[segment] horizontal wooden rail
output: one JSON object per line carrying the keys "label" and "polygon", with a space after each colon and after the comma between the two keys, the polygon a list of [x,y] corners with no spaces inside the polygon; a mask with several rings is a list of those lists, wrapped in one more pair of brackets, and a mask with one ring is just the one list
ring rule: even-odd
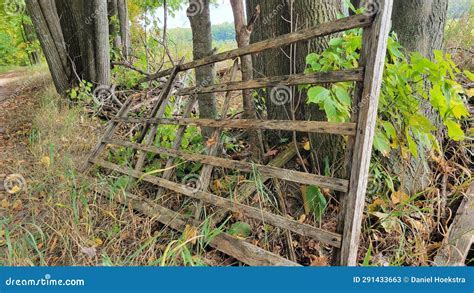
{"label": "horizontal wooden rail", "polygon": [[308,185],[316,185],[320,187],[338,191],[347,192],[348,190],[349,181],[347,180],[323,176],[296,171],[275,167],[233,160],[226,159],[207,155],[197,154],[187,152],[174,149],[161,148],[113,139],[108,139],[103,142],[119,146],[128,147],[139,150],[156,154],[161,154],[175,157],[179,157],[185,160],[199,162],[209,165],[231,169],[234,169],[249,173],[253,171],[254,168],[263,175]]}
{"label": "horizontal wooden rail", "polygon": [[205,87],[190,87],[181,89],[176,91],[175,95],[180,96],[207,93],[233,91],[237,90],[254,89],[278,86],[286,86],[319,84],[352,81],[363,81],[364,75],[364,68],[358,68],[356,69],[314,73],[308,74],[297,74],[264,78],[247,81],[231,82],[207,86]]}
{"label": "horizontal wooden rail", "polygon": [[[251,45],[221,53],[186,63],[180,66],[178,70],[183,71],[210,64],[236,58],[242,56],[261,52],[265,50],[278,48],[287,45],[331,34],[340,32],[351,29],[369,26],[373,22],[374,16],[370,16],[361,14],[363,15],[356,15],[343,18],[329,22],[320,24],[317,26],[304,29],[291,33],[279,36],[275,38],[262,41],[251,44]],[[151,75],[140,80],[140,83],[152,80],[169,75],[173,69],[168,69]]]}
{"label": "horizontal wooden rail", "polygon": [[236,213],[239,213],[247,217],[262,221],[279,228],[286,229],[303,236],[312,238],[323,243],[339,248],[341,244],[341,235],[336,233],[317,228],[307,224],[300,223],[294,220],[249,206],[235,202],[207,192],[201,191],[196,191],[184,185],[160,178],[148,175],[145,173],[134,170],[127,167],[123,167],[100,159],[94,159],[93,162],[97,165],[153,184],[204,202]]}
{"label": "horizontal wooden rail", "polygon": [[[250,243],[246,242],[245,240],[234,237],[226,233],[220,233],[210,242],[210,246],[248,265],[253,266],[300,266],[300,265],[285,258],[270,252]],[[177,231],[184,232],[190,220],[186,220],[183,216],[178,213],[152,202],[143,200],[143,198],[128,194],[125,196],[116,196],[115,199],[125,205],[131,205],[132,208],[148,216]],[[198,227],[198,223],[193,223],[194,227]]]}
{"label": "horizontal wooden rail", "polygon": [[[249,243],[244,240],[234,237],[226,233],[220,233],[210,242],[210,246],[250,266],[298,266],[300,265],[287,259],[258,247]],[[123,194],[119,193],[110,196],[110,191],[104,188],[96,187],[95,191],[137,211],[175,230],[182,232],[185,230],[187,224],[192,224],[195,228],[200,225],[191,219],[188,219],[176,212],[155,203],[145,198],[133,194],[127,193]],[[88,179],[93,181],[93,178]]]}
{"label": "horizontal wooden rail", "polygon": [[338,123],[319,121],[303,121],[281,120],[264,120],[244,119],[222,120],[206,119],[184,118],[115,118],[111,121],[117,122],[130,123],[139,123],[184,125],[188,126],[193,125],[203,127],[222,128],[245,129],[255,129],[278,130],[304,132],[321,133],[354,136],[356,131],[356,123]]}

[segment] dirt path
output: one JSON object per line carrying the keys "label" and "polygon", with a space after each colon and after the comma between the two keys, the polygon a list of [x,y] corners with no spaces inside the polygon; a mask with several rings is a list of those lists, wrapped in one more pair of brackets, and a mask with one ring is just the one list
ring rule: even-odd
{"label": "dirt path", "polygon": [[9,72],[0,74],[0,177],[13,173],[19,168],[21,164],[25,164],[26,160],[17,158],[28,158],[28,137],[31,132],[32,122],[35,106],[38,102],[38,91],[45,86],[45,74],[34,74],[26,70],[19,71]]}

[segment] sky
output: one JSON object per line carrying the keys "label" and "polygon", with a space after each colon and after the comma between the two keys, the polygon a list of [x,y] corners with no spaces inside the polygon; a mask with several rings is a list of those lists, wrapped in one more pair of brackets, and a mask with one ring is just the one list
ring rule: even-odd
{"label": "sky", "polygon": [[[216,5],[211,4],[211,22],[213,25],[228,22],[233,23],[233,15],[231,6],[229,0],[218,0]],[[189,28],[190,26],[189,20],[186,13],[187,5],[183,5],[183,7],[180,11],[176,12],[174,17],[169,15],[168,20],[168,28]],[[156,14],[160,19],[163,14],[163,9],[159,8],[156,13]]]}

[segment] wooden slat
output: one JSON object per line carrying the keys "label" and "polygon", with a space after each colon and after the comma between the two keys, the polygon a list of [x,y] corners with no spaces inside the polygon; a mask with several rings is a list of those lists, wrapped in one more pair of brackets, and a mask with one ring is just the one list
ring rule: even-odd
{"label": "wooden slat", "polygon": [[262,78],[246,81],[230,82],[202,87],[190,87],[181,89],[176,92],[176,96],[181,96],[205,93],[223,92],[230,91],[252,89],[264,88],[278,86],[286,86],[320,84],[351,81],[362,81],[364,76],[364,68],[357,68],[357,69],[315,73],[305,74],[298,74],[272,77]]}
{"label": "wooden slat", "polygon": [[[285,165],[292,159],[296,156],[297,152],[296,146],[291,142],[290,146],[281,153],[275,158],[269,162],[267,166],[281,168]],[[251,196],[256,192],[257,186],[252,182],[246,182],[238,188],[235,194],[235,200],[238,202],[242,202]],[[224,210],[217,210],[213,218],[213,223],[218,223],[222,222],[225,218],[228,212]],[[271,178],[268,176],[262,175],[261,180],[264,183]]]}
{"label": "wooden slat", "polygon": [[161,148],[113,139],[108,139],[107,142],[119,146],[128,147],[156,154],[168,155],[175,157],[179,157],[185,160],[201,162],[201,163],[231,169],[236,169],[248,173],[253,172],[254,168],[263,175],[308,185],[316,185],[320,187],[344,192],[348,192],[348,180],[329,177],[313,174],[274,167],[234,160],[227,159],[206,155],[187,152],[173,149]]}
{"label": "wooden slat", "polygon": [[[178,150],[180,149],[187,125],[181,125],[178,129],[176,133],[175,140],[174,138],[172,149],[174,150]],[[172,167],[174,163],[174,158],[169,158],[166,163],[166,164],[162,178],[169,180],[173,174],[175,169]],[[197,100],[197,96],[193,95],[192,99],[189,99],[183,113],[183,117],[186,118],[190,116],[195,105]],[[158,189],[156,193],[156,197],[160,197],[163,191],[162,189]]]}
{"label": "wooden slat", "polygon": [[[317,25],[317,26],[304,29],[298,31],[255,43],[248,46],[213,55],[204,58],[189,62],[180,66],[180,70],[182,71],[227,60],[246,55],[257,53],[265,50],[278,48],[287,45],[308,40],[319,37],[355,28],[364,27],[370,25],[373,21],[373,16],[361,15],[356,15]],[[151,75],[140,80],[139,83],[148,81],[162,77],[170,74],[171,70],[169,69]]]}
{"label": "wooden slat", "polygon": [[[210,246],[250,266],[298,266],[300,265],[249,243],[244,240],[236,238],[226,233],[219,234],[211,241]],[[175,230],[182,232],[185,230],[187,223],[198,227],[198,223],[184,217],[178,213],[157,204],[147,199],[128,193],[114,194],[112,198],[121,204],[128,206],[141,213]],[[97,190],[98,193],[108,196],[109,192],[103,189]]]}
{"label": "wooden slat", "polygon": [[184,185],[156,177],[108,162],[97,158],[94,163],[101,167],[109,169],[156,185],[187,196],[196,199],[201,200],[206,203],[212,205],[237,213],[256,220],[260,220],[277,227],[289,230],[306,237],[310,237],[323,243],[336,247],[340,247],[341,243],[341,235],[321,229],[305,224],[300,223],[294,220],[273,214],[269,212],[235,202],[225,198],[220,197],[211,193],[200,191],[195,191]]}
{"label": "wooden slat", "polygon": [[[165,112],[168,105],[168,102],[171,96],[171,91],[178,73],[178,68],[179,67],[175,66],[169,77],[168,81],[163,89],[160,94],[160,98],[156,101],[154,106],[150,114],[150,118],[162,118]],[[145,123],[140,137],[138,142],[142,142],[145,138],[145,145],[151,145],[155,138],[158,127],[158,125],[152,124],[149,134],[148,130],[150,127],[150,123]],[[135,170],[140,171],[143,167],[145,163],[146,157],[146,153],[140,153],[135,166]]]}
{"label": "wooden slat", "polygon": [[342,247],[340,253],[340,264],[344,266],[355,266],[357,263],[357,258],[360,239],[361,228],[369,170],[377,113],[378,103],[382,80],[383,75],[388,36],[390,27],[390,20],[393,4],[393,0],[387,0],[383,1],[378,1],[378,11],[374,22],[372,26],[364,30],[363,43],[363,51],[369,55],[364,58],[367,62],[365,68],[365,75],[362,94],[359,105],[359,116],[352,160],[352,168],[350,182],[350,189],[346,197],[344,210],[345,210],[344,222],[343,241]]}
{"label": "wooden slat", "polygon": [[337,123],[321,121],[303,121],[281,120],[266,120],[244,119],[222,120],[206,119],[184,118],[161,118],[157,119],[139,118],[114,118],[114,121],[129,123],[171,124],[174,125],[195,125],[201,127],[223,128],[254,129],[280,130],[287,131],[310,132],[354,136],[356,129],[356,123]]}
{"label": "wooden slat", "polygon": [[[214,144],[207,148],[207,154],[210,156],[217,156],[220,149],[221,149],[223,142],[222,143],[223,138],[221,136],[223,129],[219,128],[214,130],[213,134],[211,137],[216,140]],[[200,176],[201,190],[208,191],[209,186],[211,181],[212,173],[215,166],[209,165],[204,165],[201,171]],[[233,91],[227,91],[225,97],[221,111],[221,116],[223,120],[227,119],[227,113],[229,109]],[[230,71],[230,81],[235,81],[236,79],[239,68],[239,63],[238,59],[236,59]],[[196,208],[195,214],[195,218],[199,220],[202,210],[202,204],[203,203],[199,202]]]}
{"label": "wooden slat", "polygon": [[[99,140],[99,141],[91,152],[87,158],[85,162],[79,169],[80,172],[85,172],[89,169],[91,160],[97,158],[101,153],[105,147],[106,144],[102,141],[104,139],[112,137],[118,126],[118,121],[110,120],[103,135]],[[116,115],[116,118],[125,118],[129,111],[133,100],[133,96],[129,96],[119,111]]]}
{"label": "wooden slat", "polygon": [[434,259],[434,264],[437,266],[464,266],[470,249],[474,242],[474,183],[472,183],[469,188],[461,204],[458,209],[454,220],[449,229],[448,235],[443,242],[443,246],[439,249],[438,253]]}

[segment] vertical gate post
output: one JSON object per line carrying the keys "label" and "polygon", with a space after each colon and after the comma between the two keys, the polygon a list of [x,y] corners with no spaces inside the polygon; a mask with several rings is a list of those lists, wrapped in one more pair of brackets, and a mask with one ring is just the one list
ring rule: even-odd
{"label": "vertical gate post", "polygon": [[365,0],[362,4],[366,9],[365,13],[375,13],[374,23],[369,27],[364,29],[363,38],[363,51],[366,56],[362,56],[366,62],[362,94],[359,103],[352,107],[358,107],[358,123],[352,159],[349,191],[344,200],[344,224],[342,245],[339,257],[339,264],[345,266],[355,266],[357,262],[357,255],[360,239],[362,219],[364,208],[369,169],[372,151],[379,96],[381,88],[391,17],[393,0]]}

